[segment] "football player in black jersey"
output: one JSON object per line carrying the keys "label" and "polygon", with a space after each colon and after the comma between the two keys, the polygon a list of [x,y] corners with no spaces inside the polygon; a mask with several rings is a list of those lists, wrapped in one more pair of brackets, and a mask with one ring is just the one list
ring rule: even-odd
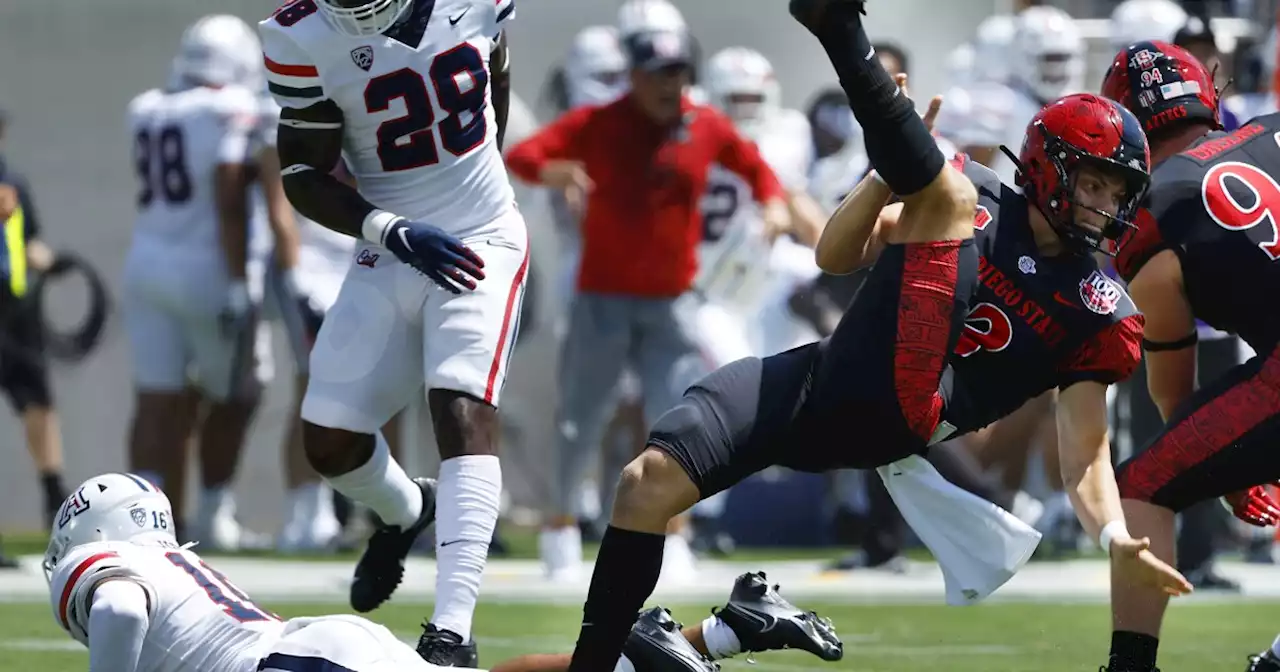
{"label": "football player in black jersey", "polygon": [[[1064,481],[1084,525],[1111,553],[1113,570],[1126,581],[1149,582],[1178,594],[1191,589],[1185,578],[1146,550],[1146,541],[1128,536],[1115,484],[1107,433],[1106,388],[1131,374],[1139,361],[1142,321],[1123,290],[1099,271],[1090,253],[1120,235],[1147,186],[1148,145],[1136,118],[1117,103],[1094,96],[1074,96],[1055,102],[1033,120],[1021,155],[1024,168],[1018,182],[1028,197],[1002,185],[991,171],[961,158],[948,165],[912,103],[876,59],[861,21],[861,0],[791,0],[791,13],[824,46],[864,134],[874,176],[864,180],[831,218],[817,250],[818,263],[828,272],[845,273],[875,260],[866,280],[830,338],[763,359],[747,358],[723,367],[689,388],[681,402],[654,423],[645,451],[625,468],[618,484],[615,505],[596,562],[570,672],[611,670],[637,613],[658,582],[666,523],[692,505],[773,464],[808,471],[882,466],[924,452],[932,442],[981,428],[1048,390],[1061,389],[1058,411]],[[902,203],[884,209],[893,193]]]}
{"label": "football player in black jersey", "polygon": [[[1208,69],[1182,48],[1161,42],[1137,42],[1118,54],[1107,73],[1102,92],[1126,105],[1144,124],[1156,163],[1151,190],[1130,231],[1119,244],[1115,265],[1146,318],[1142,344],[1147,352],[1148,388],[1167,425],[1148,447],[1116,469],[1124,511],[1135,533],[1151,537],[1154,554],[1173,563],[1175,514],[1194,503],[1224,495],[1239,518],[1259,526],[1275,525],[1280,513],[1261,485],[1280,479],[1280,460],[1275,451],[1280,432],[1280,315],[1264,303],[1280,291],[1280,189],[1273,175],[1280,174],[1280,115],[1260,116],[1230,134],[1220,132],[1218,92]],[[1113,629],[1109,672],[1147,672],[1155,669],[1158,634],[1168,598],[1158,591],[1113,583]],[[1243,338],[1259,355],[1196,391],[1196,319]],[[1250,671],[1280,672],[1280,655],[1270,649],[1251,660]]]}

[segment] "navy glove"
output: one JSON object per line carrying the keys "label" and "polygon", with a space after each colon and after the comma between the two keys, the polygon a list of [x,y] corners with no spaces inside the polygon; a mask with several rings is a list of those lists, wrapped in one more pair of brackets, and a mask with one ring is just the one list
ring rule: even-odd
{"label": "navy glove", "polygon": [[401,218],[394,221],[387,226],[382,237],[382,245],[392,252],[400,261],[411,266],[441,287],[455,294],[460,294],[463,289],[472,290],[476,288],[476,281],[485,279],[482,259],[456,237],[430,225]]}

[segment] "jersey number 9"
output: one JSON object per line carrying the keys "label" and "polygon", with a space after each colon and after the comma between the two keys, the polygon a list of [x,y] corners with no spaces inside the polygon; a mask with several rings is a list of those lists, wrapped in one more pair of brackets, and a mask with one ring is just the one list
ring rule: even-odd
{"label": "jersey number 9", "polygon": [[440,158],[432,127],[438,128],[441,146],[451,154],[460,157],[481,145],[488,131],[484,113],[489,76],[482,55],[474,46],[465,43],[435,56],[427,72],[439,107],[448,114],[437,122],[425,79],[421,74],[407,67],[371,79],[366,86],[364,94],[367,112],[373,114],[389,110],[393,100],[403,100],[406,115],[382,122],[377,131],[378,153],[383,171],[402,171],[437,164]]}
{"label": "jersey number 9", "polygon": [[180,127],[166,124],[153,134],[150,129],[143,129],[136,134],[134,151],[135,165],[142,187],[138,197],[138,207],[150,206],[158,194],[168,204],[182,204],[192,197],[192,181],[186,165],[184,137]]}

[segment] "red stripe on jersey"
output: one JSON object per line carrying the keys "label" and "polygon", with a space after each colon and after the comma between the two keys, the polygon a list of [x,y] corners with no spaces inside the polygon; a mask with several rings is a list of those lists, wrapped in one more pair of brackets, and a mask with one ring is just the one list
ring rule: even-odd
{"label": "red stripe on jersey", "polygon": [[316,67],[303,65],[290,65],[277,63],[264,55],[264,63],[266,68],[271,72],[281,75],[299,77],[318,77],[318,71]]}
{"label": "red stripe on jersey", "polygon": [[528,244],[526,248],[523,260],[513,279],[506,302],[500,335],[489,374],[483,400],[490,404],[494,396],[496,381],[504,359],[503,354],[504,350],[508,344],[515,303],[526,274],[529,258]]}
{"label": "red stripe on jersey", "polygon": [[65,585],[59,604],[58,617],[63,628],[69,630],[69,625],[67,619],[67,608],[77,582],[86,571],[94,564],[104,559],[118,556],[113,552],[105,552],[93,555],[83,561],[74,569]]}

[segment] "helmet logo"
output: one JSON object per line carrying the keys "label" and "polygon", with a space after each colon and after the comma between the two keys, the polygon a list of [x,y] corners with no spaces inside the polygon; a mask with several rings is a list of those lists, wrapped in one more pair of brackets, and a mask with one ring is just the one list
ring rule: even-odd
{"label": "helmet logo", "polygon": [[135,507],[130,510],[130,515],[134,523],[141,528],[146,526],[147,519],[146,510],[141,507]]}
{"label": "helmet logo", "polygon": [[61,529],[71,522],[72,519],[90,508],[90,503],[84,496],[82,487],[77,492],[68,498],[64,503],[58,517],[58,528]]}
{"label": "helmet logo", "polygon": [[1155,65],[1156,54],[1149,50],[1144,49],[1132,55],[1131,66],[1145,70],[1151,68]]}

